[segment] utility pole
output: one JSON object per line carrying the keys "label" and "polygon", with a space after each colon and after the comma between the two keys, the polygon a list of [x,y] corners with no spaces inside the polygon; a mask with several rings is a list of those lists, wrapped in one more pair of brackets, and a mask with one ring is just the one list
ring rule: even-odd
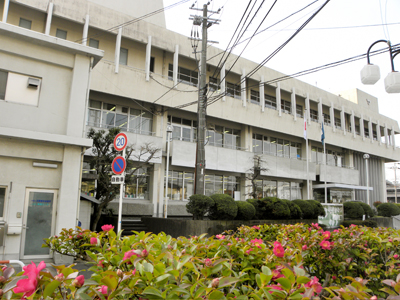
{"label": "utility pole", "polygon": [[[217,24],[218,20],[214,19],[208,18],[208,3],[203,5],[203,17],[193,16],[193,24],[198,26],[202,25],[202,47],[200,63],[200,75],[198,101],[198,117],[197,140],[196,154],[195,177],[195,185],[194,193],[204,195],[205,193],[205,163],[206,165],[205,156],[205,146],[206,124],[207,88],[206,68],[207,56],[207,29],[213,24]],[[191,9],[200,10],[192,6]],[[198,38],[190,38],[193,40],[198,40]]]}

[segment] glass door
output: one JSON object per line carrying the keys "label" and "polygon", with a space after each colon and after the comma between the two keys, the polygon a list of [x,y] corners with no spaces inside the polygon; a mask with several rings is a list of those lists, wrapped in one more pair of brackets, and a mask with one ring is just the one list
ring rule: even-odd
{"label": "glass door", "polygon": [[21,253],[21,259],[38,258],[49,258],[51,254],[49,248],[42,248],[42,244],[44,243],[43,239],[49,237],[54,234],[55,215],[55,211],[57,195],[57,190],[27,189],[25,203],[24,218],[22,234]]}

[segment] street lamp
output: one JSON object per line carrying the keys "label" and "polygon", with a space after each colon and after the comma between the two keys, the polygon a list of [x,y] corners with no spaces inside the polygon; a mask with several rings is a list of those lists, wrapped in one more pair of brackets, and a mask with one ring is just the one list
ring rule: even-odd
{"label": "street lamp", "polygon": [[173,130],[173,126],[171,125],[167,125],[167,149],[166,168],[166,177],[165,192],[164,211],[164,218],[167,218],[168,198],[168,184],[169,166],[169,160],[170,144],[171,134]]}
{"label": "street lamp", "polygon": [[364,154],[363,157],[365,159],[366,171],[366,177],[367,193],[367,204],[370,205],[371,205],[369,199],[369,180],[368,163],[368,159],[370,158],[369,154]]}
{"label": "street lamp", "polygon": [[362,83],[368,85],[372,85],[376,83],[380,78],[380,71],[379,66],[370,63],[370,56],[369,58],[371,48],[376,44],[382,42],[386,43],[388,45],[389,49],[390,58],[392,71],[386,77],[384,81],[386,93],[400,93],[400,73],[396,72],[394,68],[394,64],[393,60],[396,55],[400,53],[400,50],[393,51],[390,41],[384,40],[378,40],[371,45],[368,49],[367,54],[367,65],[363,67],[360,73]]}

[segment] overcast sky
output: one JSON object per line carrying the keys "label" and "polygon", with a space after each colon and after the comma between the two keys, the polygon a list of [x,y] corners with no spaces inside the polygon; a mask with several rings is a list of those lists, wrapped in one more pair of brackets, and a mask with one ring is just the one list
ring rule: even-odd
{"label": "overcast sky", "polygon": [[[379,39],[390,40],[392,44],[400,44],[400,0],[332,0],[316,15],[306,27],[266,64],[266,66],[286,74],[290,74],[338,61],[366,53],[370,45]],[[371,58],[371,63],[379,65],[381,72],[381,78],[374,86],[362,85],[360,78],[360,71],[367,62],[366,58],[361,60],[300,77],[298,79],[333,93],[337,94],[341,91],[357,88],[378,98],[380,113],[396,120],[400,123],[400,94],[388,94],[385,90],[383,80],[391,70],[389,54],[385,53]],[[261,62],[274,51],[284,42],[317,10],[324,4],[326,0],[317,0],[314,4],[291,17],[287,20],[261,33],[251,41],[242,56],[256,62]],[[214,11],[223,6],[221,13],[211,16],[221,20],[220,25],[213,25],[209,30],[209,40],[219,41],[218,48],[225,49],[246,7],[251,0],[214,0],[210,2],[209,8]],[[189,36],[192,25],[189,16],[197,12],[189,9],[195,0],[166,11],[167,28],[176,32]],[[260,28],[262,30],[278,21],[303,8],[315,0],[278,0]],[[245,36],[250,36],[260,23],[270,8],[274,1],[266,0]],[[387,47],[385,43],[378,43],[371,50],[378,50]],[[400,54],[395,59],[395,70],[400,70]],[[176,0],[164,0],[164,7],[179,1]],[[198,0],[194,6],[201,8],[206,1]],[[395,172],[391,170],[387,175],[387,179],[392,180]],[[251,4],[256,3],[256,9],[263,0],[252,0]],[[244,48],[238,47],[233,53],[238,54]],[[399,145],[400,140],[398,136],[397,141]],[[397,177],[400,178],[400,170]]]}

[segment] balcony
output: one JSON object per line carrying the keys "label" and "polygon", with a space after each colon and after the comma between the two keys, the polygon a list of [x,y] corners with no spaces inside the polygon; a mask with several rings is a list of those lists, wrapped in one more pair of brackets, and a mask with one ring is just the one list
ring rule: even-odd
{"label": "balcony", "polygon": [[320,181],[322,182],[326,181],[328,182],[345,184],[354,185],[359,185],[360,175],[358,170],[340,167],[325,165],[317,165],[317,175],[320,175]]}

